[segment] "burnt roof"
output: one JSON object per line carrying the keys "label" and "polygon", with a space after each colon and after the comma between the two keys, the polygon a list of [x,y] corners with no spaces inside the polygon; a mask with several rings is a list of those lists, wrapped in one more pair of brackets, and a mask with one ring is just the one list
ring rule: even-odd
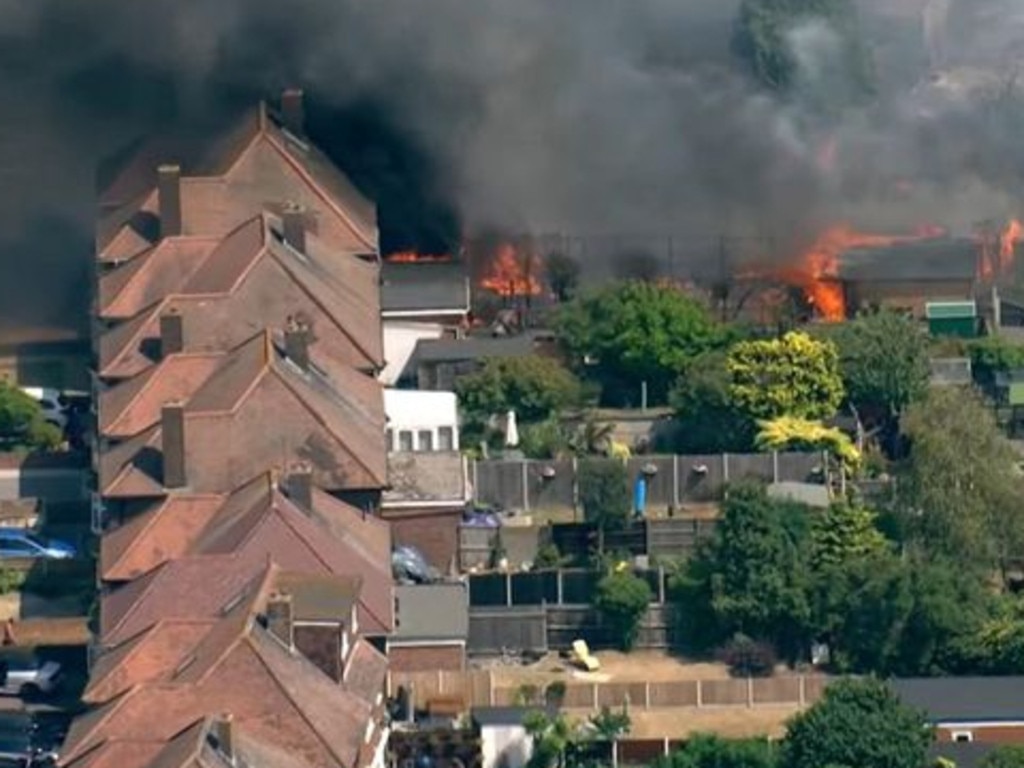
{"label": "burnt roof", "polygon": [[931,722],[1024,721],[1024,676],[1001,676],[997,677],[956,677],[895,679],[891,684],[896,693],[905,704],[925,711]]}
{"label": "burnt roof", "polygon": [[920,281],[973,280],[977,269],[978,244],[969,238],[939,238],[926,240],[917,240],[880,247],[849,249],[839,256],[838,277],[845,281]]}
{"label": "burnt roof", "polygon": [[406,312],[468,312],[470,307],[469,280],[465,265],[458,262],[385,262],[381,269],[381,308],[384,313],[399,314]]}

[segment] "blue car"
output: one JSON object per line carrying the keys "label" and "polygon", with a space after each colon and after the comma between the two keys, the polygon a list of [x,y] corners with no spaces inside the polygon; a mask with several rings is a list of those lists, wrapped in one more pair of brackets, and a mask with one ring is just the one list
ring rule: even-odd
{"label": "blue car", "polygon": [[46,539],[27,529],[15,528],[0,528],[0,559],[67,559],[74,558],[77,554],[74,546],[68,543],[56,540]]}

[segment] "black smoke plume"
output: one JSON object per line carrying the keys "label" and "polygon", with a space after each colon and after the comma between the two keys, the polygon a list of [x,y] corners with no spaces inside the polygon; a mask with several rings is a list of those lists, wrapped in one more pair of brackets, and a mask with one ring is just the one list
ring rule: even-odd
{"label": "black smoke plume", "polygon": [[285,85],[302,84],[311,96],[314,137],[321,140],[380,204],[385,246],[437,250],[466,232],[494,228],[510,231],[672,238],[684,262],[715,258],[718,236],[784,241],[805,236],[841,218],[864,227],[903,229],[926,223],[964,232],[979,220],[1018,213],[1024,164],[1021,47],[1024,42],[1024,7],[1016,0],[859,0],[859,16],[880,83],[871,106],[847,109],[834,31],[819,23],[798,23],[787,36],[799,66],[797,88],[785,96],[759,91],[728,51],[736,0],[518,0],[289,0],[146,0],[40,1],[0,0],[0,91],[5,109],[0,129],[0,336],[80,326],[89,300],[84,286],[92,239],[94,170],[99,160],[140,133],[182,125],[200,126]]}

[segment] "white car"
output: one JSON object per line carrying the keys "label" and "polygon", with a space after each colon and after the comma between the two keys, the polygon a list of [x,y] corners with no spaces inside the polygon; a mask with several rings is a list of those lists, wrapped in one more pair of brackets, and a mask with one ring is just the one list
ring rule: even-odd
{"label": "white car", "polygon": [[63,430],[68,426],[68,402],[66,397],[58,390],[50,388],[30,387],[22,387],[21,390],[39,403],[44,416],[45,420]]}

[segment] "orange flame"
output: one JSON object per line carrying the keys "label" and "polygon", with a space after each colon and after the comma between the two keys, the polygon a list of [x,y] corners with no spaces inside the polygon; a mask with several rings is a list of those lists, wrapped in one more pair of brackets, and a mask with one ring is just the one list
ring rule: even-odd
{"label": "orange flame", "polygon": [[541,286],[535,274],[538,270],[538,259],[529,255],[523,256],[510,243],[503,243],[497,248],[493,258],[489,264],[487,273],[480,280],[481,286],[502,296],[510,297],[519,296],[533,296],[541,293]]}
{"label": "orange flame", "polygon": [[843,285],[838,279],[839,256],[849,249],[865,247],[881,247],[922,238],[929,235],[895,236],[862,233],[855,230],[848,224],[839,224],[826,229],[801,255],[798,266],[784,270],[779,276],[783,280],[802,289],[807,299],[825,322],[840,322],[846,318],[846,299]]}
{"label": "orange flame", "polygon": [[427,262],[444,262],[451,261],[451,256],[446,254],[424,254],[414,251],[403,251],[386,255],[384,260],[389,262],[402,263]]}
{"label": "orange flame", "polygon": [[1019,219],[1012,219],[1001,232],[999,243],[999,262],[1000,272],[1005,273],[1012,267],[1017,246],[1019,242],[1024,234],[1024,226]]}
{"label": "orange flame", "polygon": [[1012,268],[1017,247],[1024,234],[1024,226],[1019,219],[1011,219],[1000,232],[997,236],[982,233],[979,237],[980,243],[980,253],[977,278],[982,281],[987,281],[1005,274]]}

